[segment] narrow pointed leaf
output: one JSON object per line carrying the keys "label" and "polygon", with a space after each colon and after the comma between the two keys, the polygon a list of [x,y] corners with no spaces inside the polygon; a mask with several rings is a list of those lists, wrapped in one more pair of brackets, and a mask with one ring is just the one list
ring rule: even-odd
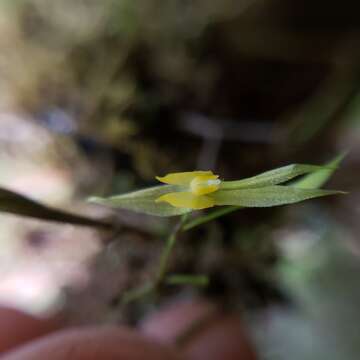
{"label": "narrow pointed leaf", "polygon": [[315,172],[320,170],[327,169],[327,167],[314,165],[300,164],[294,164],[268,171],[253,177],[248,178],[237,181],[224,181],[221,185],[221,189],[225,190],[232,189],[241,189],[256,188],[280,184],[288,181],[298,176],[306,174]]}
{"label": "narrow pointed leaf", "polygon": [[309,174],[300,179],[295,181],[292,185],[298,188],[307,189],[313,189],[322,187],[329,179],[333,174],[336,169],[340,164],[346,155],[346,152],[345,152],[335,157],[335,158],[327,164],[325,168],[319,170]]}
{"label": "narrow pointed leaf", "polygon": [[[336,157],[331,161],[324,165],[321,169],[314,172],[306,175],[299,180],[296,180],[290,185],[298,188],[307,189],[316,189],[322,187],[328,180],[346,155],[346,151]],[[194,219],[192,219],[183,226],[183,231],[186,231],[203,224],[233,212],[242,208],[243,207],[237,206],[227,206],[222,208],[211,211],[205,215],[197,217]]]}
{"label": "narrow pointed leaf", "polygon": [[88,200],[91,202],[106,205],[111,207],[125,209],[156,216],[164,216],[164,217],[180,215],[190,212],[192,209],[174,207],[167,203],[161,202],[156,203],[155,200],[161,196],[169,193],[181,191],[181,187],[174,185],[161,185],[146,189],[106,198],[93,197]]}
{"label": "narrow pointed leaf", "polygon": [[212,195],[217,205],[227,205],[249,207],[268,207],[296,203],[305,200],[330,195],[338,194],[342,193],[338,191],[315,189],[303,189],[286,186],[276,185],[261,188],[237,190],[231,190],[219,191],[213,194]]}
{"label": "narrow pointed leaf", "polygon": [[4,212],[27,217],[35,218],[41,220],[51,221],[75,225],[86,226],[91,226],[107,228],[113,227],[112,224],[80,215],[70,213],[44,205],[17,193],[0,187],[0,212]]}

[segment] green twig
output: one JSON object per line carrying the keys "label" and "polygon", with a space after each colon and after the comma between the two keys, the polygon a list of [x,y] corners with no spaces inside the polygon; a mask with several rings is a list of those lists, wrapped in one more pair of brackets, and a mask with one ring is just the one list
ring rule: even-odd
{"label": "green twig", "polygon": [[177,274],[173,274],[175,275],[171,275],[167,276],[164,282],[169,285],[190,285],[200,287],[204,287],[208,286],[209,282],[209,280],[208,276],[204,275],[199,275]]}
{"label": "green twig", "polygon": [[184,214],[169,236],[166,241],[165,246],[160,257],[160,261],[158,269],[154,279],[150,281],[142,286],[128,291],[122,296],[121,300],[121,304],[124,305],[137,300],[153,292],[164,282],[166,275],[171,254],[174,247],[176,243],[178,233],[181,231],[183,226],[187,219],[187,214]]}
{"label": "green twig", "polygon": [[196,218],[193,220],[188,222],[182,226],[182,231],[187,231],[193,228],[213,220],[235,211],[239,209],[241,209],[241,207],[237,206],[226,206],[228,207],[223,207],[208,214],[207,215]]}
{"label": "green twig", "polygon": [[174,229],[167,239],[166,243],[160,258],[160,262],[157,274],[155,278],[155,284],[158,285],[162,282],[166,274],[171,253],[176,243],[178,233],[181,231],[187,219],[187,214],[186,214],[181,217],[181,218],[180,222],[176,225]]}
{"label": "green twig", "polygon": [[144,297],[154,291],[155,287],[155,285],[153,282],[149,282],[140,287],[128,291],[122,296],[121,300],[121,304],[124,305],[137,300]]}

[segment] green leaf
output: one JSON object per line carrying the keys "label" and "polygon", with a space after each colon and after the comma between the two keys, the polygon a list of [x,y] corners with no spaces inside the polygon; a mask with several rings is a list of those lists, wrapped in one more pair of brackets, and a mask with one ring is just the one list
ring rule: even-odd
{"label": "green leaf", "polygon": [[326,164],[327,168],[321,169],[305,176],[301,179],[294,182],[292,186],[303,189],[313,189],[322,187],[328,180],[336,169],[340,164],[346,155],[345,151],[334,158],[333,160]]}
{"label": "green leaf", "polygon": [[[291,184],[297,188],[308,189],[315,189],[319,188],[325,184],[339,165],[343,159],[346,155],[346,151],[336,157],[331,161],[324,165],[321,169],[307,175]],[[237,211],[243,207],[237,206],[227,206],[211,211],[205,215],[194,218],[196,219],[191,219],[190,221],[183,225],[182,230],[186,231],[203,224],[228,214]]]}
{"label": "green leaf", "polygon": [[105,198],[93,197],[88,200],[91,202],[109,206],[116,208],[126,209],[151,215],[161,216],[165,217],[181,215],[193,211],[190,209],[173,207],[169,204],[164,202],[155,203],[155,200],[162,195],[173,192],[181,191],[183,188],[175,185],[161,185],[146,189],[132,192],[121,195]]}
{"label": "green leaf", "polygon": [[[253,177],[248,178],[237,181],[226,181],[222,182],[221,187],[222,190],[237,189],[241,189],[256,188],[279,184],[290,180],[298,176],[306,174],[315,172],[321,170],[327,169],[327,167],[314,165],[300,164],[294,164],[268,171]],[[331,168],[330,171],[334,171]]]}
{"label": "green leaf", "polygon": [[329,195],[333,195],[343,193],[338,191],[315,189],[303,189],[295,187],[277,185],[260,188],[237,190],[221,190],[211,195],[216,200],[216,205],[228,205],[248,207],[268,207],[296,203],[305,200]]}
{"label": "green leaf", "polygon": [[100,227],[111,228],[114,226],[109,223],[79,215],[72,214],[67,212],[49,207],[12,191],[0,187],[0,212],[4,212],[22,216],[34,218],[42,220],[51,221],[75,225]]}

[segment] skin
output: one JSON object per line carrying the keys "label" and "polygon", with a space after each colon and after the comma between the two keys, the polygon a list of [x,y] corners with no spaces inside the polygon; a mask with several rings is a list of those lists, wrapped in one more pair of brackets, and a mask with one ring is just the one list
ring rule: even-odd
{"label": "skin", "polygon": [[[35,359],[70,360],[114,359],[123,360],[136,360],[140,359],[159,360],[196,360],[200,359],[215,360],[256,360],[256,355],[238,316],[226,316],[221,314],[210,304],[198,301],[171,305],[145,319],[136,331],[122,326],[100,326],[62,329],[60,318],[46,319],[40,319],[9,308],[0,308],[0,360],[31,360]],[[182,338],[181,344],[176,344],[180,334],[184,334],[193,324],[206,317],[205,324],[188,338]]]}

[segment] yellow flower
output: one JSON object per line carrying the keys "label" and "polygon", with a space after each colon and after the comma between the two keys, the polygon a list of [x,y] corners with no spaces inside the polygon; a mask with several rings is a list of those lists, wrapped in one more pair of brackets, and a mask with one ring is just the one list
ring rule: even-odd
{"label": "yellow flower", "polygon": [[173,192],[161,196],[154,201],[159,202],[166,202],[175,207],[182,208],[186,208],[198,210],[215,206],[215,201],[209,194],[215,192],[219,189],[221,182],[218,175],[214,175],[211,171],[194,171],[192,172],[185,172],[169,174],[163,177],[155,177],[161,182],[172,185],[177,185],[185,187],[186,191]]}

